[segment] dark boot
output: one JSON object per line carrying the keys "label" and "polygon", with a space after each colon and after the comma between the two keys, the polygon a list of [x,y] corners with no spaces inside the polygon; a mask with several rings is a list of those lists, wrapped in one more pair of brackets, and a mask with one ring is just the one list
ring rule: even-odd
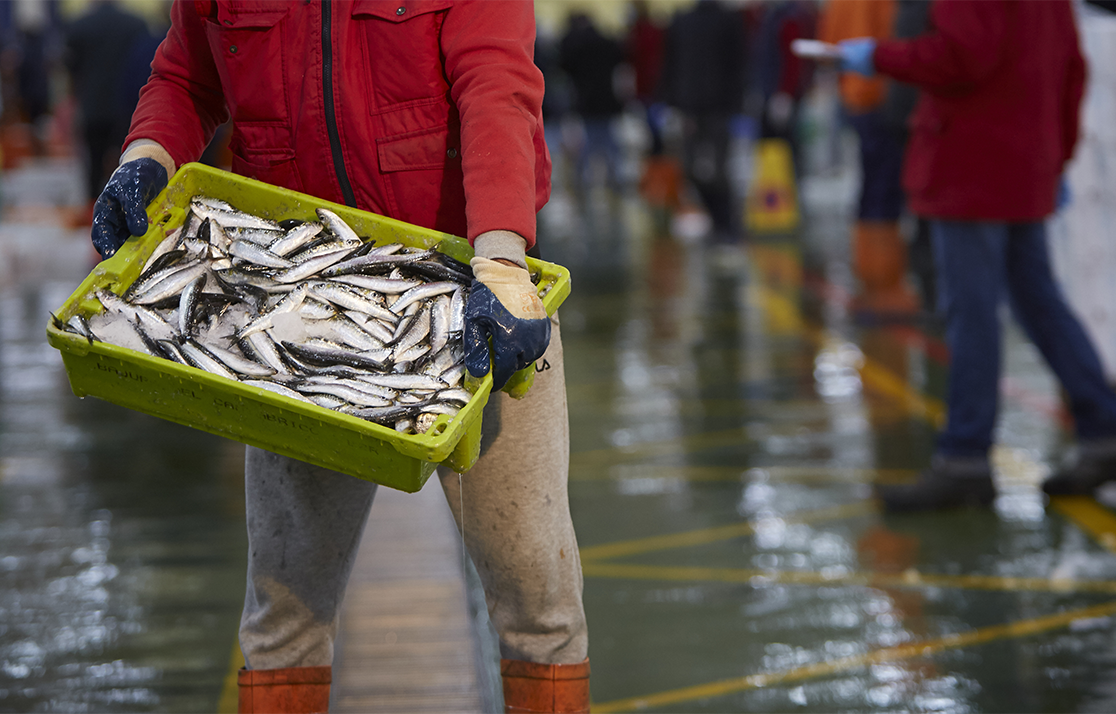
{"label": "dark boot", "polygon": [[239,714],[327,714],[329,706],[331,679],[331,666],[320,666],[254,670],[240,669],[238,679],[239,700],[238,707]]}
{"label": "dark boot", "polygon": [[1097,487],[1110,480],[1116,480],[1116,440],[1106,440],[1102,442],[1084,443],[1080,445],[1078,456],[1073,463],[1058,470],[1042,484],[1043,491],[1049,495],[1092,495]]}
{"label": "dark boot", "polygon": [[964,506],[974,506],[989,507],[993,502],[996,495],[990,464],[984,459],[955,459],[936,455],[932,460],[930,468],[923,471],[915,483],[892,486],[876,486],[876,494],[885,510],[893,512],[943,509]]}
{"label": "dark boot", "polygon": [[588,658],[579,664],[542,664],[523,661],[502,659],[501,668],[506,714],[546,713],[551,714],[587,714],[590,710],[589,675],[590,671]]}

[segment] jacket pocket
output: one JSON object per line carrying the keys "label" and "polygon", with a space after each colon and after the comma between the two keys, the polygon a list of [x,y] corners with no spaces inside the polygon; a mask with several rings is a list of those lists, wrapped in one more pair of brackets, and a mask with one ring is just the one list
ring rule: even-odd
{"label": "jacket pocket", "polygon": [[272,185],[297,191],[304,191],[293,150],[291,151],[279,151],[269,154],[255,154],[249,157],[242,156],[234,151],[232,155],[231,169],[233,173],[257,180]]}
{"label": "jacket pocket", "polygon": [[443,169],[456,166],[460,169],[460,151],[456,141],[451,141],[449,126],[443,126],[378,140],[378,157],[381,173],[388,173],[398,171],[433,169]]}
{"label": "jacket pocket", "polygon": [[280,187],[302,191],[303,185],[297,164],[295,150],[290,146],[289,130],[265,123],[261,124],[234,124],[234,133],[230,140],[229,147],[232,157],[231,168],[234,173]]}
{"label": "jacket pocket", "polygon": [[392,215],[407,222],[459,235],[465,235],[464,192],[463,178],[457,132],[451,132],[448,125],[380,139],[377,143],[378,165],[384,180]]}
{"label": "jacket pocket", "polygon": [[218,4],[216,18],[205,23],[206,35],[222,85],[222,89],[232,117],[237,121],[266,121],[283,122],[287,121],[286,92],[287,86],[285,52],[290,43],[283,39],[291,31],[286,18],[297,4],[288,0],[236,0]]}
{"label": "jacket pocket", "polygon": [[368,71],[364,80],[368,88],[367,103],[372,114],[397,105],[436,96],[448,96],[449,87],[442,64],[441,33],[445,12],[452,4],[446,0],[400,0],[393,2],[378,0],[355,0],[352,5],[351,18]]}

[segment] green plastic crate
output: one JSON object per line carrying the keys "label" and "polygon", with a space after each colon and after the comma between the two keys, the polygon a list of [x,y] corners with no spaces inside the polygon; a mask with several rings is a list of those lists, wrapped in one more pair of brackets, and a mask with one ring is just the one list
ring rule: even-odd
{"label": "green plastic crate", "polygon": [[[426,434],[411,435],[179,364],[106,343],[94,342],[47,324],[48,343],[60,351],[73,393],[79,397],[92,396],[132,409],[407,492],[417,492],[441,462],[459,472],[468,470],[479,457],[481,415],[492,386],[491,375],[477,381],[473,398],[452,419],[442,414]],[[190,198],[199,193],[224,200],[240,209],[267,218],[316,220],[315,208],[326,207],[345,219],[357,233],[379,244],[399,242],[412,247],[433,248],[468,263],[473,249],[461,238],[347,207],[191,162],[181,167],[148,209],[150,229],[144,236],[127,241],[117,254],[98,265],[54,314],[63,321],[79,313],[87,316],[102,309],[92,292],[103,287],[120,294],[135,281],[148,257],[165,236],[184,222]],[[528,258],[529,269],[542,275],[539,284],[547,312],[552,315],[570,292],[569,272],[561,266]],[[527,386],[533,366],[516,375]]]}

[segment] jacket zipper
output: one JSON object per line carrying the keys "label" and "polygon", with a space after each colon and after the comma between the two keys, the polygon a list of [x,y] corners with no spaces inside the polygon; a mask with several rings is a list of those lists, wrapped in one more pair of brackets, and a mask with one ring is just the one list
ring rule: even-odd
{"label": "jacket zipper", "polygon": [[336,117],[332,71],[331,6],[330,0],[322,0],[322,38],[323,60],[323,94],[327,132],[329,137],[334,168],[346,205],[356,207],[355,197],[345,168]]}

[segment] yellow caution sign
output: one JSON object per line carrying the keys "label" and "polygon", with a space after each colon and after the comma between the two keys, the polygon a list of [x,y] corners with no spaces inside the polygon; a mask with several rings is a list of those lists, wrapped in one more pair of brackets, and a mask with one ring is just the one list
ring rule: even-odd
{"label": "yellow caution sign", "polygon": [[767,233],[793,231],[799,224],[799,216],[792,156],[788,142],[782,139],[760,139],[755,147],[753,176],[747,191],[745,213],[745,224],[752,233]]}

